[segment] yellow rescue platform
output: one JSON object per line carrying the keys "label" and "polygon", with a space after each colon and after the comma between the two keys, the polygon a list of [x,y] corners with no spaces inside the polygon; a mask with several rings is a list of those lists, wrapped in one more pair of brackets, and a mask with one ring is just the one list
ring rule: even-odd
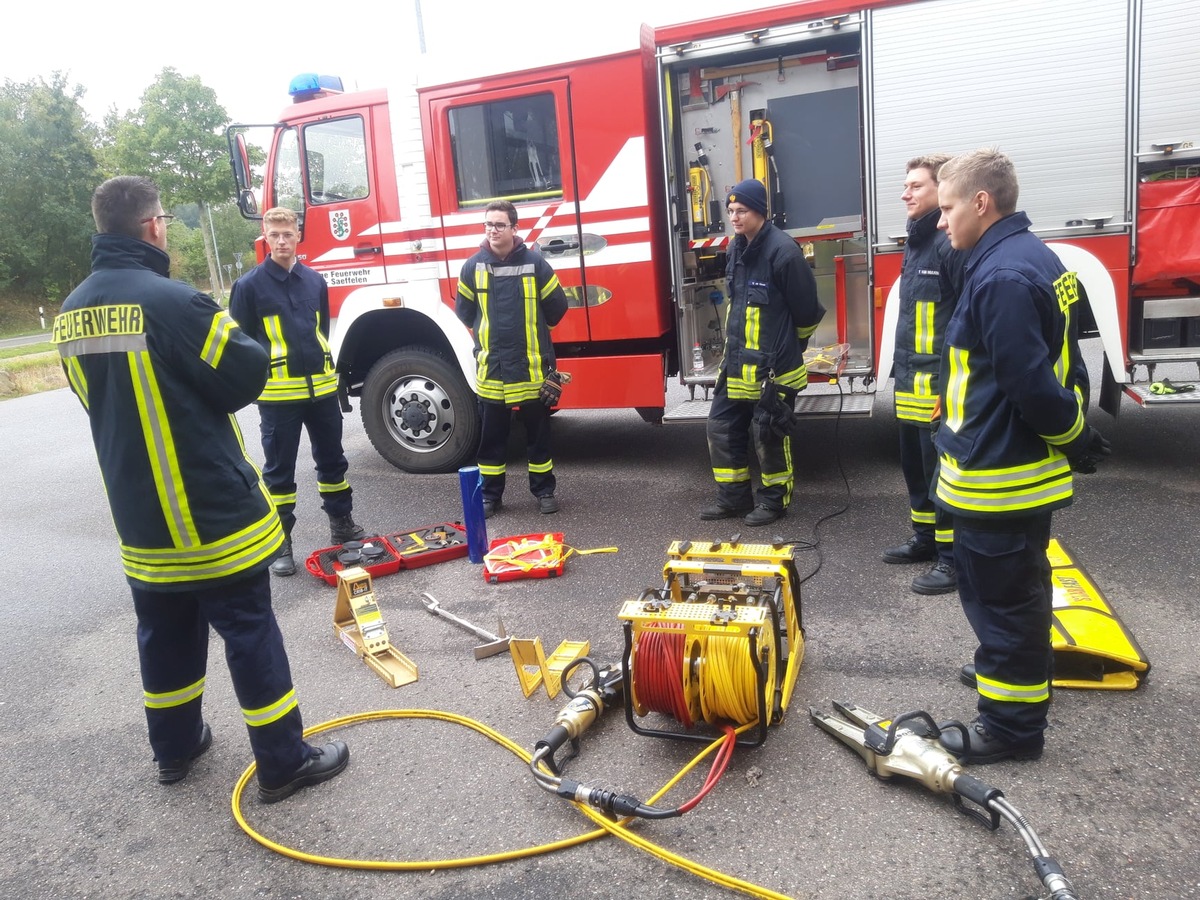
{"label": "yellow rescue platform", "polygon": [[1047,553],[1052,568],[1053,610],[1051,634],[1055,663],[1054,687],[1110,690],[1132,690],[1137,688],[1151,668],[1143,650],[1085,571],[1060,541],[1052,539]]}

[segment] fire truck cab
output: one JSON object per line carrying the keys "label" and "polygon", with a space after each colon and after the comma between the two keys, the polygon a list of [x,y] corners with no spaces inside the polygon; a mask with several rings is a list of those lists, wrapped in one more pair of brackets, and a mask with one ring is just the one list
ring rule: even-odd
{"label": "fire truck cab", "polygon": [[[890,374],[905,217],[899,198],[908,158],[996,145],[1014,158],[1021,181],[1020,206],[1086,291],[1085,326],[1103,345],[1100,405],[1115,416],[1125,395],[1142,405],[1200,401],[1200,394],[1160,397],[1149,390],[1157,364],[1200,361],[1200,125],[1189,97],[1200,78],[1199,28],[1189,0],[1057,0],[1051,14],[1041,0],[804,0],[640,33],[639,47],[621,53],[426,87],[405,75],[386,89],[344,94],[335,80],[312,75],[293,84],[294,102],[271,128],[260,184],[247,142],[248,125],[230,128],[231,158],[244,214],[284,204],[303,216],[302,259],[328,280],[336,323],[332,343],[343,387],[359,400],[366,432],[383,457],[408,472],[448,471],[472,457],[478,437],[471,335],[453,314],[457,274],[482,239],[483,210],[495,198],[517,205],[520,234],[552,263],[570,299],[570,311],[553,333],[560,368],[574,376],[560,404],[568,408],[634,408],[652,422],[703,418],[722,354],[726,308],[724,192],[741,178],[759,177],[767,187],[772,220],[804,247],[828,312],[812,342],[814,382],[799,400],[802,414],[869,413],[875,390]],[[688,400],[668,409],[667,378],[689,386]]]}

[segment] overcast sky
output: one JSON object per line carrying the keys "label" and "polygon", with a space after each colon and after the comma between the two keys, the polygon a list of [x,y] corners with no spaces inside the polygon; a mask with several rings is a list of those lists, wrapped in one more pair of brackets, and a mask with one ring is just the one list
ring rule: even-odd
{"label": "overcast sky", "polygon": [[[288,101],[286,87],[294,74],[313,70],[341,76],[348,89],[385,86],[388,68],[418,52],[416,0],[356,4],[340,0],[238,3],[216,0],[184,6],[154,0],[111,0],[107,3],[71,4],[56,8],[54,23],[46,27],[10,30],[0,57],[0,78],[22,81],[60,71],[85,88],[84,109],[98,123],[113,105],[122,114],[138,105],[140,96],[166,65],[186,76],[196,75],[214,91],[234,122],[273,123]],[[632,0],[605,0],[593,5],[571,1],[518,3],[506,0],[420,0],[426,51],[424,67],[437,75],[421,79],[426,83],[451,80],[459,74],[508,71],[547,62],[636,48],[640,23],[660,25],[727,13],[733,9],[727,0],[690,0],[687,4]],[[595,15],[583,16],[583,9],[595,9]],[[763,0],[757,6],[778,5]]]}

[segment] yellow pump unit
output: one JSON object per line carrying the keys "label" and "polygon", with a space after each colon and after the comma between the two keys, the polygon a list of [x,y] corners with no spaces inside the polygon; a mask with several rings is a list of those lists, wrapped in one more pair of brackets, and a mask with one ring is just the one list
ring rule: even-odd
{"label": "yellow pump unit", "polygon": [[[754,747],[764,742],[769,725],[780,724],[790,701],[804,650],[799,583],[791,546],[681,541],[668,548],[662,588],[645,590],[638,599],[626,601],[620,612],[625,638],[623,661],[626,719],[632,730],[641,734],[708,742],[721,724],[750,725],[737,743]],[[658,714],[665,727],[646,725],[650,714]]]}

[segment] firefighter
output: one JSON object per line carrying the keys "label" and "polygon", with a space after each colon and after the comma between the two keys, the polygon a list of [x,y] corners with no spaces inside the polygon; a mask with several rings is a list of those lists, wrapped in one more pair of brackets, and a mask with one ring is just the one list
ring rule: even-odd
{"label": "firefighter", "polygon": [[267,380],[267,356],[210,297],[168,277],[167,226],[172,217],[163,212],[156,186],[144,176],[119,176],[96,189],[91,206],[99,234],[93,238],[92,274],[68,297],[54,323],[54,337],[70,387],[88,412],[100,467],[134,603],[146,718],[160,784],[179,783],[211,744],[212,734],[202,715],[210,624],[224,640],[227,661],[257,765],[260,799],[270,803],[339,774],[348,764],[349,750],[340,740],[316,749],[302,741],[302,723],[284,644],[271,607],[269,564],[284,539],[278,515],[245,448],[233,413],[252,402]]}
{"label": "firefighter", "polygon": [[965,732],[944,731],[941,743],[965,761],[976,763],[1038,758],[1043,750],[1053,666],[1050,639],[1052,607],[1051,576],[1047,555],[1052,511],[1072,503],[1072,471],[1094,472],[1096,459],[1108,453],[1108,442],[1085,421],[1086,380],[1077,341],[1079,287],[1075,273],[1065,271],[1056,255],[1031,232],[1027,214],[1016,211],[1018,184],[1012,161],[997,150],[983,149],[950,160],[939,171],[940,224],[955,250],[968,251],[962,294],[944,336],[941,395],[941,423],[933,438],[940,455],[935,498],[954,515],[954,554],[961,604],[979,642],[975,657],[978,715]]}
{"label": "firefighter", "polygon": [[317,474],[317,488],[329,521],[332,544],[362,539],[366,533],[353,519],[352,489],[346,479],[348,463],[342,447],[343,419],[337,392],[337,378],[328,341],[330,322],[328,288],[323,276],[297,260],[298,223],[295,211],[277,206],[264,212],[262,229],[271,256],[232,285],[229,312],[247,334],[259,342],[270,353],[270,374],[258,402],[261,438],[265,461],[263,476],[283,524],[285,541],[270,571],[280,577],[296,573],[291,537],[296,518],[297,489],[295,471],[302,427],[307,431]]}
{"label": "firefighter", "polygon": [[456,298],[456,315],[474,333],[481,431],[477,459],[481,474],[484,517],[489,518],[501,509],[506,480],[506,451],[514,407],[526,430],[529,487],[543,515],[559,512],[551,445],[550,416],[557,386],[556,359],[549,331],[565,316],[569,303],[549,262],[525,244],[516,230],[519,214],[509,201],[492,201],[485,210],[485,236],[479,250],[466,261],[460,273]]}
{"label": "firefighter", "polygon": [[901,468],[908,491],[912,534],[905,543],[882,551],[885,563],[900,564],[935,561],[931,570],[914,578],[910,587],[918,594],[935,595],[955,591],[957,584],[953,559],[951,515],[932,501],[937,454],[932,442],[932,418],[939,388],[939,376],[943,338],[960,290],[965,253],[953,249],[944,233],[936,229],[940,215],[937,196],[938,170],[950,157],[945,154],[931,154],[908,161],[902,197],[907,213],[907,232],[899,288],[899,310],[894,351],[895,407],[899,438]]}
{"label": "firefighter", "polygon": [[[729,250],[726,271],[728,305],[725,346],[707,422],[707,438],[718,498],[700,511],[702,521],[743,516],[747,526],[765,526],[784,516],[791,500],[794,478],[790,430],[795,393],[808,385],[803,353],[823,314],[812,272],[795,240],[768,221],[765,186],[754,178],[737,183],[727,195],[727,210],[735,235]],[[749,447],[751,430],[760,464],[761,486],[756,501],[750,480]]]}

